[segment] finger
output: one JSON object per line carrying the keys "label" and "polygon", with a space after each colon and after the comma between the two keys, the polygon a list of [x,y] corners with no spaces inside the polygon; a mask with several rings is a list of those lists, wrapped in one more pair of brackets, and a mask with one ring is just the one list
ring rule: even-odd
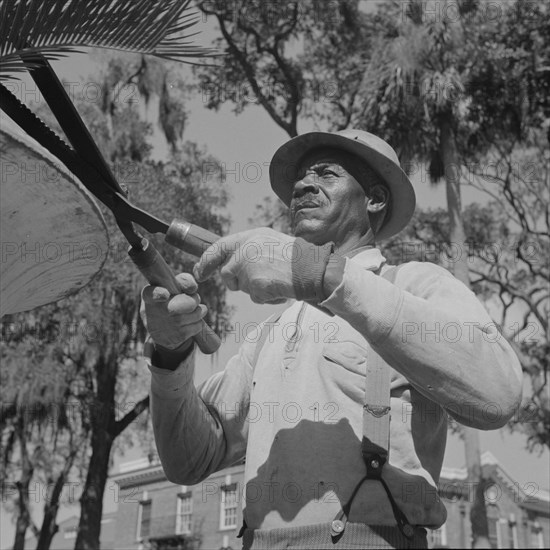
{"label": "finger", "polygon": [[212,245],[205,251],[193,269],[193,275],[197,281],[202,282],[209,278],[215,271],[219,267],[223,265],[233,254],[238,243],[238,234],[232,236],[223,238]]}
{"label": "finger", "polygon": [[185,326],[185,329],[186,339],[190,338],[200,333],[203,329],[203,322],[204,321],[200,320],[196,322]]}
{"label": "finger", "polygon": [[192,274],[188,273],[180,273],[175,277],[182,292],[186,294],[195,294],[198,289],[198,285],[195,279]]}
{"label": "finger", "polygon": [[220,274],[223,282],[227,287],[230,291],[235,291],[239,290],[239,284],[237,276],[233,272],[229,265],[225,265],[220,271]]}
{"label": "finger", "polygon": [[185,328],[189,325],[191,325],[197,322],[202,320],[205,316],[208,310],[208,308],[202,304],[190,313],[185,315],[177,325],[181,328]]}
{"label": "finger", "polygon": [[166,288],[158,286],[148,285],[142,291],[142,298],[145,303],[158,303],[167,302],[170,298],[170,292]]}
{"label": "finger", "polygon": [[258,296],[257,296],[254,294],[250,294],[251,301],[257,304],[263,304],[265,303],[263,299]]}
{"label": "finger", "polygon": [[268,300],[264,302],[265,304],[276,305],[282,304],[286,302],[287,302],[288,299],[286,298],[277,298],[279,299]]}
{"label": "finger", "polygon": [[168,303],[167,308],[169,314],[175,316],[175,315],[188,314],[192,312],[196,309],[199,304],[199,300],[197,295],[178,294],[178,295],[172,297]]}

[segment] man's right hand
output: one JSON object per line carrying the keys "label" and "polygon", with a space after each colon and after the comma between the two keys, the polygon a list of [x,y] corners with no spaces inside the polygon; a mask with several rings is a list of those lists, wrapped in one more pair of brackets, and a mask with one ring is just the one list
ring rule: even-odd
{"label": "man's right hand", "polygon": [[167,289],[159,286],[147,285],[142,292],[141,316],[148,331],[155,344],[169,350],[175,350],[182,347],[202,330],[202,320],[207,311],[206,305],[200,304],[200,298],[197,293],[198,287],[197,283],[191,274],[183,273],[176,276],[182,294],[171,295]]}

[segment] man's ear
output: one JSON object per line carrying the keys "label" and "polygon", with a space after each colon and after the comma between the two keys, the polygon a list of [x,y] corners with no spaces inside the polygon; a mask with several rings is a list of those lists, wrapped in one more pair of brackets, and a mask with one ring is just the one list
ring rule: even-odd
{"label": "man's ear", "polygon": [[375,237],[382,226],[387,212],[387,208],[389,201],[389,193],[385,186],[378,184],[371,188],[369,193],[365,200],[365,204],[370,227]]}
{"label": "man's ear", "polygon": [[378,184],[370,188],[369,196],[366,197],[366,207],[369,214],[374,214],[380,212],[387,206],[389,199],[389,195],[388,191],[385,186]]}

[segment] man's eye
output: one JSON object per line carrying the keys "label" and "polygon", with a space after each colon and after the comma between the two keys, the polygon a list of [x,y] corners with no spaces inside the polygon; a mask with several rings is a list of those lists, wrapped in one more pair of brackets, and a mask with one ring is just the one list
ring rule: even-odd
{"label": "man's eye", "polygon": [[321,169],[320,175],[323,177],[336,177],[339,175],[334,171],[330,169],[326,168],[322,170]]}

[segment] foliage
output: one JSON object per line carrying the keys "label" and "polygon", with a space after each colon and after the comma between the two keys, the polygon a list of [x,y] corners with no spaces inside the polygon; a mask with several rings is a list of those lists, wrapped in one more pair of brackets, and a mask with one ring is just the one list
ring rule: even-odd
{"label": "foliage", "polygon": [[2,323],[2,340],[0,347],[2,362],[0,392],[2,407],[0,422],[2,438],[2,484],[5,501],[17,494],[15,503],[18,513],[18,526],[15,547],[20,547],[24,542],[24,531],[27,521],[38,538],[40,529],[33,524],[30,516],[28,492],[34,493],[44,504],[45,514],[56,509],[63,486],[77,464],[85,460],[88,445],[89,421],[81,405],[82,392],[76,382],[82,374],[74,363],[70,362],[61,347],[43,344],[55,342],[68,327],[64,325],[63,305],[48,306],[30,314],[15,316],[8,322]]}
{"label": "foliage", "polygon": [[196,72],[203,95],[208,98],[207,107],[217,109],[227,101],[233,103],[235,113],[239,114],[250,105],[259,104],[289,136],[298,135],[297,124],[304,95],[308,93],[309,84],[306,80],[303,70],[292,50],[300,47],[297,42],[306,32],[312,20],[310,15],[317,9],[324,10],[323,3],[310,0],[301,3],[275,2],[266,3],[259,0],[245,0],[234,4],[221,0],[199,2],[198,7],[207,16],[215,18],[219,26],[221,36],[214,41],[214,47],[225,54],[216,70],[206,67],[197,67]]}
{"label": "foliage", "polygon": [[0,50],[0,78],[10,78],[9,73],[25,72],[35,61],[39,53],[50,59],[57,59],[81,48],[94,46],[149,54],[161,58],[181,61],[212,55],[212,51],[195,45],[188,39],[193,35],[184,33],[198,22],[195,16],[190,10],[190,0],[142,0],[133,2],[94,0],[3,0],[1,8],[2,16]]}
{"label": "foliage", "polygon": [[487,157],[484,164],[470,167],[470,184],[490,195],[494,209],[502,221],[490,234],[492,246],[474,247],[476,259],[471,268],[477,292],[492,299],[498,311],[497,321],[505,330],[519,357],[528,382],[522,406],[522,414],[512,420],[511,427],[526,433],[528,449],[550,447],[550,385],[548,381],[548,355],[550,336],[548,321],[550,310],[550,159],[545,132],[531,129],[523,143],[510,140],[506,146],[495,147]]}

